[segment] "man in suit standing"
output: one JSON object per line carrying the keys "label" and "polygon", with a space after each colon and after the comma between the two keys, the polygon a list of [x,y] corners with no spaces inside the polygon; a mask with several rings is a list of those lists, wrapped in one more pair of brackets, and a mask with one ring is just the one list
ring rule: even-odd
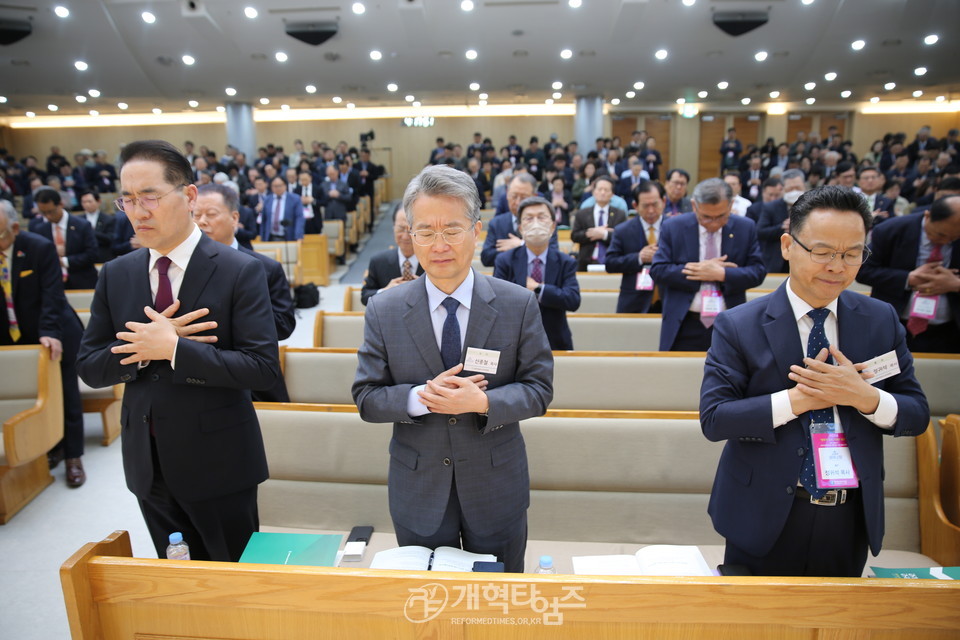
{"label": "man in suit standing", "polygon": [[664,212],[667,217],[673,217],[692,210],[690,198],[686,196],[688,186],[690,179],[689,173],[682,169],[672,169],[667,172],[665,187],[666,193]]}
{"label": "man in suit standing", "polygon": [[576,311],[580,305],[580,291],[576,276],[576,260],[549,245],[556,226],[550,202],[543,197],[535,196],[521,202],[518,209],[520,221],[519,228],[524,238],[524,246],[499,254],[495,263],[494,277],[509,281],[533,291],[539,302],[542,322],[552,350],[574,350],[572,336],[567,322],[566,313]]}
{"label": "man in suit standing", "polygon": [[871,296],[892,304],[907,331],[906,341],[910,352],[960,353],[960,234],[960,196],[949,196],[936,201],[927,212],[892,219],[874,230],[871,239],[869,258],[857,276],[857,281],[872,286]]}
{"label": "man in suit standing", "polygon": [[626,211],[610,206],[614,188],[613,182],[604,175],[594,180],[593,194],[595,201],[593,207],[580,209],[574,213],[571,231],[571,239],[579,244],[579,250],[577,263],[578,271],[586,271],[589,264],[604,264],[607,251],[613,238],[615,227],[626,220]]}
{"label": "man in suit standing", "polygon": [[347,218],[347,213],[350,209],[352,198],[349,185],[345,181],[341,180],[340,175],[336,167],[327,166],[326,171],[326,179],[319,185],[322,194],[321,203],[324,207],[324,220],[343,220],[346,226]]}
{"label": "man in suit standing", "polygon": [[299,198],[294,194],[287,193],[285,178],[277,176],[270,182],[271,192],[264,200],[261,214],[260,235],[262,241],[290,241],[302,239],[304,231],[305,222],[302,205]]}
{"label": "man in suit standing", "polygon": [[81,194],[80,202],[85,218],[93,229],[97,245],[97,263],[105,263],[114,257],[112,247],[114,239],[116,220],[114,215],[101,213],[101,202],[99,193],[95,191],[86,191]]}
{"label": "man in suit standing", "polygon": [[394,422],[388,489],[391,514],[399,545],[463,547],[466,551],[495,554],[509,572],[522,572],[526,538],[526,510],[529,504],[529,478],[524,444],[518,421],[543,414],[552,399],[553,362],[534,293],[511,283],[477,275],[471,268],[477,236],[481,228],[475,185],[467,174],[442,165],[428,167],[410,182],[404,196],[404,208],[413,231],[415,250],[427,276],[368,299],[364,340],[352,392],[362,418],[370,422]]}
{"label": "man in suit standing", "polygon": [[758,155],[754,155],[750,158],[749,167],[740,174],[740,179],[742,191],[740,195],[752,201],[760,200],[762,184],[768,176],[767,171],[762,168],[761,163],[761,157]]}
{"label": "man in suit standing", "polygon": [[[519,221],[517,214],[520,202],[537,194],[537,181],[530,173],[514,173],[506,192],[506,199],[508,207],[508,213],[495,215],[488,223],[487,233],[481,253],[481,262],[484,266],[493,267],[498,254],[522,246],[523,242],[519,228]],[[558,241],[555,232],[551,239],[551,246],[558,247]]]}
{"label": "man in suit standing", "polygon": [[125,383],[122,413],[122,449],[126,484],[137,499],[158,554],[163,557],[170,532],[181,532],[195,560],[237,561],[252,533],[258,530],[257,485],[269,476],[261,433],[249,390],[269,388],[280,374],[275,324],[263,267],[257,259],[219,244],[204,235],[192,220],[198,189],[191,183],[192,169],[178,149],[163,141],[136,141],[123,147],[120,202],[144,247],[103,266],[77,365],[84,382],[96,388]]}
{"label": "man in suit standing", "polygon": [[49,188],[42,188],[35,194],[35,201],[44,221],[38,225],[36,232],[54,243],[59,259],[65,289],[93,289],[96,285],[98,274],[95,265],[97,258],[97,244],[92,227],[85,219],[64,213],[60,192]]}
{"label": "man in suit standing", "polygon": [[303,208],[303,214],[305,218],[305,234],[317,234],[322,233],[322,215],[320,203],[320,195],[318,186],[314,183],[312,171],[301,171],[298,177],[298,184],[292,192],[299,197]]}
{"label": "man in suit standing", "polygon": [[[883,436],[918,436],[927,427],[929,413],[898,318],[890,306],[846,290],[866,256],[866,234],[872,215],[860,195],[839,187],[822,187],[804,194],[791,209],[790,232],[781,236],[783,254],[790,267],[790,278],[773,293],[718,316],[702,382],[700,412],[703,432],[710,441],[725,441],[708,509],[716,531],[726,538],[725,564],[744,565],[755,575],[861,576],[868,547],[877,555],[884,535]],[[860,364],[882,355],[899,368],[893,376],[875,380]]]}
{"label": "man in suit standing", "polygon": [[858,185],[868,204],[873,214],[875,224],[879,222],[896,216],[894,209],[895,201],[883,196],[883,190],[885,179],[882,173],[875,166],[861,168],[858,180]]}
{"label": "man in suit standing", "polygon": [[375,255],[370,260],[361,293],[361,303],[366,306],[370,297],[416,278],[423,274],[423,269],[415,253],[409,225],[403,207],[399,206],[394,215],[394,235],[396,246]]}
{"label": "man in suit standing", "polygon": [[791,169],[783,173],[783,197],[766,203],[762,207],[757,224],[757,234],[761,249],[764,265],[767,273],[787,273],[787,265],[782,255],[780,244],[780,237],[789,231],[790,218],[789,211],[792,206],[806,190],[803,172],[798,169]]}
{"label": "man in suit standing", "polygon": [[644,181],[637,186],[636,195],[638,216],[616,226],[612,243],[607,253],[605,266],[608,273],[623,273],[616,313],[658,313],[662,307],[659,294],[655,295],[655,284],[650,276],[650,269],[657,249],[663,221],[664,190],[660,182]]}
{"label": "man in suit standing", "polygon": [[718,177],[698,183],[693,196],[693,212],[669,219],[662,226],[658,248],[651,267],[651,274],[663,298],[663,314],[659,346],[662,351],[706,351],[710,345],[713,324],[718,313],[746,302],[746,290],[761,283],[765,275],[754,224],[750,219],[731,215],[732,189]]}

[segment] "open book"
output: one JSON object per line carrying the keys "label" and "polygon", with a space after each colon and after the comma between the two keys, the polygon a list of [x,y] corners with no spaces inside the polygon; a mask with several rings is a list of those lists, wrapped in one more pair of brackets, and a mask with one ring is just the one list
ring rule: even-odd
{"label": "open book", "polygon": [[575,575],[636,575],[659,576],[709,576],[716,575],[710,569],[697,546],[671,545],[650,545],[642,548],[632,555],[581,556],[572,558]]}
{"label": "open book", "polygon": [[496,556],[489,554],[478,554],[447,546],[439,547],[434,551],[428,548],[419,546],[404,546],[377,552],[374,557],[369,568],[375,569],[424,570],[472,572],[474,561],[497,562]]}

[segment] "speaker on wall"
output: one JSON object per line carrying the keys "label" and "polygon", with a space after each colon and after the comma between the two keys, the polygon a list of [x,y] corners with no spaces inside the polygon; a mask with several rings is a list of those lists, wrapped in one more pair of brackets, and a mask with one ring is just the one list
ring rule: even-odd
{"label": "speaker on wall", "polygon": [[32,33],[32,23],[26,20],[20,20],[0,18],[0,45],[9,45],[19,41],[26,37]]}
{"label": "speaker on wall", "polygon": [[315,22],[306,22],[290,23],[286,24],[285,29],[286,34],[310,45],[317,46],[325,42],[338,33],[338,23],[334,21],[317,21]]}

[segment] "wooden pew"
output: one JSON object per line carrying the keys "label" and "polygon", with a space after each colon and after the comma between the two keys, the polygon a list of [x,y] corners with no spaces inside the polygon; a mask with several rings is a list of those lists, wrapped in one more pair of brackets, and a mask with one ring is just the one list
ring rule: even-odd
{"label": "wooden pew", "polygon": [[347,286],[344,293],[344,299],[343,308],[345,312],[364,312],[365,308],[361,300],[361,287]]}
{"label": "wooden pew", "polygon": [[303,282],[302,277],[301,250],[302,240],[285,242],[279,241],[261,242],[263,241],[255,241],[251,243],[254,251],[269,250],[276,249],[281,257],[279,261],[284,267],[284,271],[291,286],[297,286]]}
{"label": "wooden pew", "polygon": [[946,519],[955,525],[960,526],[960,415],[952,414],[941,420],[940,487],[941,502]]}
{"label": "wooden pew", "polygon": [[[102,446],[109,446],[121,433],[120,417],[124,385],[118,384],[111,387],[96,390],[80,380],[79,385],[81,396],[83,413],[100,413],[103,429]],[[89,309],[74,309],[86,329],[91,313]]]}
{"label": "wooden pew", "polygon": [[330,274],[332,270],[329,242],[325,234],[306,234],[302,241],[301,275],[304,282],[311,282],[319,286],[328,286],[330,282]]}

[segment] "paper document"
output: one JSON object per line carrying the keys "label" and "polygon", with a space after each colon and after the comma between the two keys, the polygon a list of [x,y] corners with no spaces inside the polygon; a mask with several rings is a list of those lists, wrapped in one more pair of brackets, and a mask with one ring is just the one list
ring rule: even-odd
{"label": "paper document", "polygon": [[574,573],[578,575],[636,575],[659,576],[709,576],[716,575],[709,568],[698,547],[691,545],[650,545],[640,549],[633,555],[578,556],[573,558]]}

